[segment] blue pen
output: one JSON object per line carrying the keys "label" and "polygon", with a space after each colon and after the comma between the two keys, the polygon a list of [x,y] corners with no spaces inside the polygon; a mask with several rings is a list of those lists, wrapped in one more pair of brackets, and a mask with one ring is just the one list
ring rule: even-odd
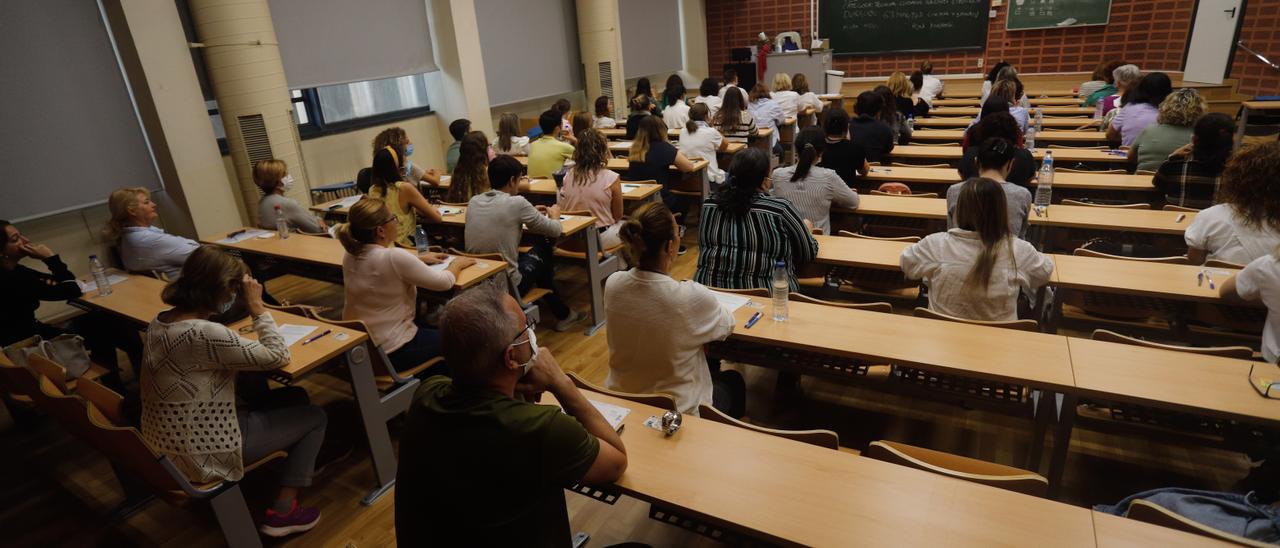
{"label": "blue pen", "polygon": [[755,325],[762,316],[762,312],[756,311],[745,324],[744,328],[748,329]]}

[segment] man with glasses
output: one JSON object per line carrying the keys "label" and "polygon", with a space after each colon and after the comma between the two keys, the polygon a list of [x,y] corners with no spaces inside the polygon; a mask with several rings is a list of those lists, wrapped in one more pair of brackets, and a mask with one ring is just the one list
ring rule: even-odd
{"label": "man with glasses", "polygon": [[[617,481],[627,466],[627,456],[619,435],[565,375],[547,347],[538,347],[534,330],[516,301],[492,284],[463,293],[446,304],[440,323],[444,353],[454,378],[438,376],[426,380],[415,395],[401,439],[395,506],[397,542],[405,546],[571,546],[571,538],[563,488],[579,483],[603,485]],[[563,408],[535,403],[543,392],[550,392]]]}

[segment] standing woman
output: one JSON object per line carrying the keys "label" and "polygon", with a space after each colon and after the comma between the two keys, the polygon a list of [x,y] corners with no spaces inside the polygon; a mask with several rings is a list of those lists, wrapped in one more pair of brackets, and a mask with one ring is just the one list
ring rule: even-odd
{"label": "standing woman", "polygon": [[[386,353],[396,371],[411,369],[440,354],[439,331],[415,323],[418,287],[433,291],[447,291],[453,287],[460,272],[475,263],[474,259],[456,256],[443,271],[426,266],[443,262],[449,256],[439,253],[428,253],[416,256],[412,251],[394,246],[398,220],[380,199],[366,198],[351,207],[348,223],[339,226],[336,236],[344,248],[343,273],[345,307],[343,320],[361,320],[367,325],[371,339]],[[422,374],[422,378],[438,373],[442,366],[435,366]]]}
{"label": "standing woman", "polygon": [[386,201],[388,207],[398,220],[398,231],[393,241],[410,246],[414,244],[413,235],[417,225],[416,214],[421,214],[430,223],[439,223],[443,220],[438,210],[425,199],[415,185],[405,182],[401,178],[404,167],[403,158],[395,148],[388,146],[375,152],[370,179],[371,185],[367,196]]}
{"label": "standing woman", "polygon": [[761,149],[749,147],[734,155],[727,182],[702,206],[699,239],[700,250],[695,278],[696,282],[713,287],[734,289],[770,288],[775,264],[782,260],[786,268],[791,292],[798,289],[795,274],[795,266],[811,262],[817,254],[818,244],[809,231],[811,227],[788,200],[769,195],[770,185],[769,175],[770,161],[768,154]]}
{"label": "standing woman", "polygon": [[601,246],[606,249],[619,245],[621,241],[618,234],[624,214],[623,199],[619,174],[606,168],[609,157],[606,138],[598,130],[588,129],[581,135],[573,157],[574,164],[565,175],[562,188],[559,192],[557,201],[561,211],[589,211],[596,219],[595,226],[600,232]]}
{"label": "standing woman", "polygon": [[323,233],[327,228],[324,223],[291,198],[287,198],[285,194],[291,187],[294,181],[292,176],[288,174],[286,162],[277,159],[261,160],[255,164],[253,170],[254,181],[264,195],[259,204],[259,228],[275,230],[279,209],[279,216],[283,216],[291,229],[313,234]]}
{"label": "standing woman", "polygon": [[945,232],[932,234],[904,250],[899,263],[907,279],[922,279],[929,289],[929,309],[950,316],[979,321],[1011,321],[1017,319],[1017,302],[1020,292],[1032,293],[1047,283],[1054,268],[1053,262],[1026,241],[1016,238],[1010,233],[1007,219],[1005,193],[997,182],[984,178],[975,178],[961,184],[955,211],[957,226]]}
{"label": "standing woman", "polygon": [[134,272],[155,272],[169,279],[175,279],[180,275],[182,266],[190,254],[200,247],[199,243],[183,237],[168,234],[154,224],[158,219],[157,206],[150,198],[149,191],[141,187],[129,187],[114,190],[108,199],[108,207],[111,217],[102,231],[105,240],[117,246],[124,269]]}
{"label": "standing woman", "polygon": [[728,140],[717,130],[708,124],[709,109],[706,103],[699,103],[690,108],[689,119],[680,132],[677,150],[692,160],[700,158],[708,162],[703,178],[703,196],[709,195],[713,183],[718,186],[724,179],[724,171],[718,167],[718,152],[728,149]]}
{"label": "standing woman", "polygon": [[747,104],[742,100],[744,93],[725,93],[719,109],[713,116],[712,124],[731,141],[738,142],[747,142],[748,138],[757,133],[755,121],[751,112],[747,110]]}
{"label": "standing woman", "polygon": [[450,184],[445,195],[445,200],[451,203],[465,203],[474,195],[483,193],[488,190],[488,182],[486,169],[488,162],[487,152],[489,148],[486,136],[483,132],[474,131],[467,134],[462,141],[458,162],[452,174]]}
{"label": "standing woman", "polygon": [[687,215],[689,200],[685,197],[672,193],[671,166],[675,166],[680,173],[694,172],[695,164],[668,142],[666,126],[658,116],[650,115],[639,121],[637,134],[628,153],[629,169],[622,179],[630,181],[641,181],[652,180],[661,185],[663,202],[674,211]]}
{"label": "standing woman", "polygon": [[501,114],[497,132],[497,140],[493,147],[494,153],[516,156],[528,156],[530,139],[520,131],[520,125],[518,115],[509,112]]}
{"label": "standing woman", "polygon": [[830,169],[818,166],[826,147],[824,130],[815,126],[810,126],[800,131],[795,140],[797,164],[776,169],[772,174],[772,195],[786,200],[792,204],[804,219],[824,234],[830,234],[830,211],[833,205],[849,209],[855,209],[859,203],[859,196],[848,187],[836,172]]}
{"label": "standing woman", "polygon": [[[327,419],[323,410],[310,404],[306,391],[299,387],[279,388],[259,400],[270,404],[257,408],[236,398],[236,373],[279,370],[290,363],[290,352],[262,300],[262,286],[250,276],[243,262],[212,246],[203,246],[193,252],[182,268],[182,276],[165,287],[160,298],[173,308],[160,313],[147,328],[145,350],[141,371],[141,435],[152,450],[168,458],[194,484],[218,481],[241,481],[245,466],[279,450],[287,450],[279,481],[280,487],[260,526],[261,532],[275,538],[312,529],[321,517],[318,509],[298,505],[297,497],[300,489],[311,485],[316,458],[324,438]],[[238,295],[247,306],[258,340],[248,340],[226,326],[209,320],[212,316],[229,308]]]}

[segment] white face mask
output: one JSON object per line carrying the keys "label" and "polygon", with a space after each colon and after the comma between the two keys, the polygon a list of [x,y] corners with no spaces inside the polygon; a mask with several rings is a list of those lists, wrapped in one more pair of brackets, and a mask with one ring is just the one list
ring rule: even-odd
{"label": "white face mask", "polygon": [[[528,373],[535,362],[538,354],[538,347],[536,337],[536,333],[532,326],[528,326],[525,331],[527,333],[528,337],[527,341],[531,349],[531,354],[528,360],[521,364],[522,370],[522,376]],[[514,347],[522,344],[526,341],[520,341],[511,344],[510,346]]]}
{"label": "white face mask", "polygon": [[281,184],[285,192],[289,191],[293,185],[295,179],[290,175],[285,175],[281,180]]}
{"label": "white face mask", "polygon": [[218,314],[224,314],[228,312],[234,305],[236,300],[236,296],[234,295],[226,301],[220,305],[220,310],[219,308]]}

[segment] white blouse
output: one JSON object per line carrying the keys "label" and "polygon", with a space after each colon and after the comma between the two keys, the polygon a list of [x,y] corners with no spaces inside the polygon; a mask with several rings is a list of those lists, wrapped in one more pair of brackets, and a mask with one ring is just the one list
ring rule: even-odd
{"label": "white blouse", "polygon": [[929,288],[929,309],[958,318],[987,321],[1016,321],[1017,300],[1021,290],[1031,293],[1047,283],[1054,267],[1053,262],[1026,241],[1015,238],[1008,239],[1008,245],[998,245],[992,275],[985,293],[971,291],[964,287],[964,282],[981,253],[983,243],[976,232],[952,227],[946,232],[932,234],[904,250],[900,258],[902,270],[908,279],[921,279]]}

